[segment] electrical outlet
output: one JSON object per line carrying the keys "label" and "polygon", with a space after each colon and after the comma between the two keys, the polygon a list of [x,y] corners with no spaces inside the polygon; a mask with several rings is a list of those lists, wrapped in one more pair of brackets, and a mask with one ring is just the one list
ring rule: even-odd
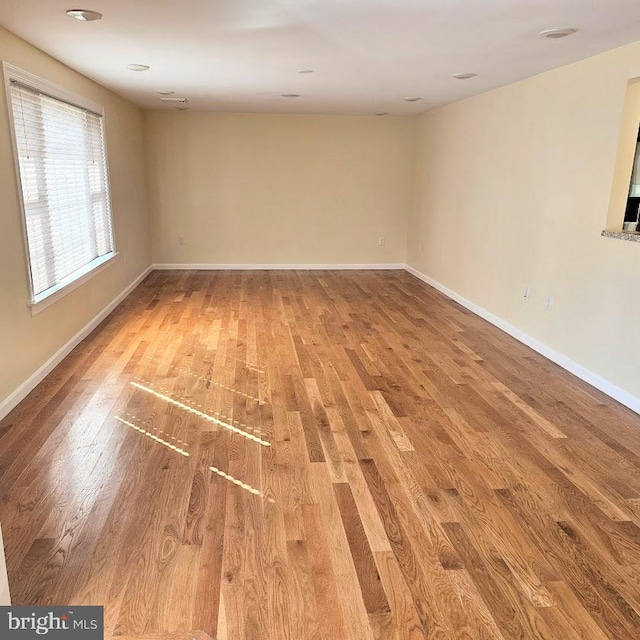
{"label": "electrical outlet", "polygon": [[547,295],[545,303],[545,307],[546,311],[551,312],[553,308],[554,299],[552,295]]}
{"label": "electrical outlet", "polygon": [[523,298],[526,302],[527,301],[530,299],[531,294],[531,290],[529,286],[526,286],[523,293]]}
{"label": "electrical outlet", "polygon": [[385,246],[385,237],[380,237],[379,240],[379,246]]}
{"label": "electrical outlet", "polygon": [[178,244],[181,245],[186,245],[186,238],[183,236],[179,236],[178,239]]}

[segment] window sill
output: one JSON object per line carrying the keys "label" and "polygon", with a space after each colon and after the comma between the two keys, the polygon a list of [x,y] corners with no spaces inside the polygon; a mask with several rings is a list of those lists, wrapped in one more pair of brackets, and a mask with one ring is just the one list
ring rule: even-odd
{"label": "window sill", "polygon": [[99,274],[111,265],[115,260],[117,253],[112,252],[93,261],[81,269],[75,272],[55,286],[36,296],[29,306],[33,317]]}
{"label": "window sill", "polygon": [[602,237],[607,237],[615,239],[636,242],[640,242],[640,232],[622,231],[608,231],[606,230],[601,233]]}

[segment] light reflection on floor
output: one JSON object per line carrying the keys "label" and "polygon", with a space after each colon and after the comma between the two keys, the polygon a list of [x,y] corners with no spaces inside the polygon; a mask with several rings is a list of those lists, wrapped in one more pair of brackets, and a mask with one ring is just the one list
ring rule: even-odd
{"label": "light reflection on floor", "polygon": [[[143,383],[147,382],[137,377],[129,383],[135,388],[169,404],[209,422],[213,423],[231,432],[239,435],[263,446],[270,447],[271,443],[255,435],[248,433],[229,423],[219,419],[186,403],[176,399],[170,395],[158,391]],[[186,457],[190,455],[187,451],[173,444],[153,433],[117,415],[116,419],[121,423],[131,428],[174,451]],[[214,466],[208,467],[211,472],[254,495],[262,496],[261,491]],[[252,397],[242,393],[247,397],[252,399]]]}
{"label": "light reflection on floor", "polygon": [[264,440],[254,435],[248,433],[232,425],[218,419],[197,409],[154,390],[149,387],[133,381],[130,384],[136,388],[152,395],[155,397],[180,408],[201,418],[218,425],[232,432],[242,436],[263,446],[271,446],[270,442]]}
{"label": "light reflection on floor", "polygon": [[255,495],[261,495],[261,492],[257,489],[239,480],[215,467],[212,466],[208,468],[214,473],[221,477],[246,490]]}
{"label": "light reflection on floor", "polygon": [[125,425],[131,428],[161,444],[177,452],[186,457],[189,457],[190,454],[184,450],[166,441],[152,433],[118,416],[116,416],[116,420]]}

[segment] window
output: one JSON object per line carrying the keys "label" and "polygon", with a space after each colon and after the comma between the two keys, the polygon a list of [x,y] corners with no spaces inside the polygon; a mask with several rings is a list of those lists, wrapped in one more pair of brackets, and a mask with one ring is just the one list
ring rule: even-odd
{"label": "window", "polygon": [[600,234],[607,237],[640,243],[640,134],[639,130],[640,114],[640,78],[633,78],[628,81],[622,112],[622,120],[618,140],[617,158],[614,167],[610,198],[605,230]]}
{"label": "window", "polygon": [[31,289],[31,304],[36,304],[85,279],[87,275],[115,256],[105,151],[103,114],[100,108],[16,70],[5,68],[22,200]]}
{"label": "window", "polygon": [[637,232],[640,220],[640,129],[637,136],[635,156],[627,204],[623,226],[623,230]]}

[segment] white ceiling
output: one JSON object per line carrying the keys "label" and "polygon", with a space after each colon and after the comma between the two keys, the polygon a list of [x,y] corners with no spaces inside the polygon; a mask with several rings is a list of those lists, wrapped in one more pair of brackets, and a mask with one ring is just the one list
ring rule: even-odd
{"label": "white ceiling", "polygon": [[[640,6],[637,0],[77,0],[77,6],[66,0],[0,0],[0,24],[77,70],[140,105],[150,109],[173,108],[161,103],[155,90],[171,89],[187,97],[192,110],[318,113],[372,113],[413,114],[542,72],[635,40],[640,40]],[[65,16],[65,11],[71,8],[93,9],[104,14],[102,22],[82,23]],[[561,40],[547,40],[537,35],[542,29],[573,26],[579,33]],[[479,77],[466,81],[452,80],[450,75],[459,72],[477,72]],[[124,68],[131,62],[151,65],[149,72],[133,72]],[[282,93],[303,93],[300,99],[282,99]],[[403,97],[420,96],[422,101],[408,104]],[[300,69],[314,69],[314,74],[300,75]]]}

